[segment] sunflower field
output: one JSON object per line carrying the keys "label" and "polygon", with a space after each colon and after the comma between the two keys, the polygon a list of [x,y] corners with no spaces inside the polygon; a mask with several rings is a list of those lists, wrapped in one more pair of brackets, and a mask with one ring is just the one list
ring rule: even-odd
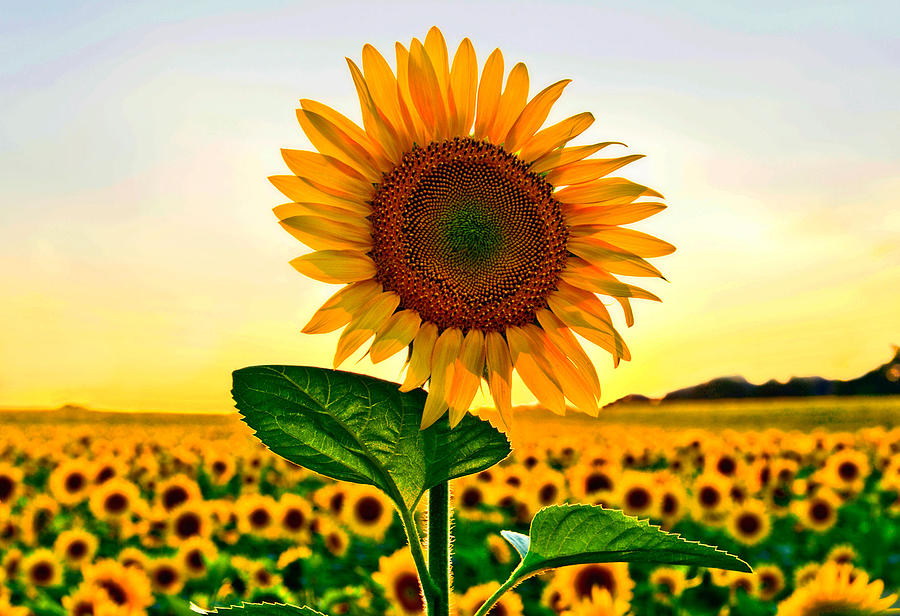
{"label": "sunflower field", "polygon": [[[0,444],[0,615],[140,616],[193,614],[189,607],[267,601],[310,605],[327,615],[421,615],[424,601],[404,534],[390,501],[373,487],[331,481],[271,454],[233,417],[196,423],[180,415],[151,424],[125,419],[87,423],[21,422],[3,424]],[[542,506],[570,501],[606,505],[739,555],[753,566],[752,575],[699,568],[616,563],[570,566],[526,580],[491,610],[492,616],[591,615],[809,614],[833,592],[851,594],[874,614],[895,602],[900,572],[900,428],[863,427],[852,430],[715,429],[598,423],[591,431],[522,420],[514,454],[498,467],[452,482],[456,526],[465,525],[452,549],[456,611],[470,616],[516,565],[518,555],[499,533],[502,528],[528,532],[527,523]]]}

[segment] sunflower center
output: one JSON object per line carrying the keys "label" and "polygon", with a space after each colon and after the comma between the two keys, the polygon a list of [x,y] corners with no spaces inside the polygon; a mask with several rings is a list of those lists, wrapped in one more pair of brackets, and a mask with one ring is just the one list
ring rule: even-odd
{"label": "sunflower center", "polygon": [[528,165],[498,146],[465,137],[433,143],[408,152],[394,170],[385,175],[372,200],[373,248],[371,254],[377,269],[376,277],[385,289],[399,294],[402,308],[416,310],[423,320],[434,322],[439,328],[500,330],[510,325],[523,325],[533,321],[535,312],[546,305],[545,298],[554,289],[566,261],[568,232],[559,203],[552,197],[552,186],[539,176],[528,171]]}

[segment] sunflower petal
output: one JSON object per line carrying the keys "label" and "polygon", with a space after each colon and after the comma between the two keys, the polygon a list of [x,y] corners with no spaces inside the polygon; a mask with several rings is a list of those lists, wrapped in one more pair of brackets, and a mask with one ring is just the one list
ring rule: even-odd
{"label": "sunflower petal", "polygon": [[294,216],[282,220],[279,224],[294,237],[314,250],[357,250],[361,252],[368,252],[372,247],[372,239],[370,225],[365,219],[359,219],[357,223],[346,220],[339,222],[330,219],[317,216]]}
{"label": "sunflower petal", "polygon": [[595,417],[599,415],[599,408],[594,394],[592,385],[589,381],[550,340],[545,332],[536,326],[526,326],[525,330],[530,336],[535,347],[541,349],[543,353],[550,361],[557,379],[564,394],[580,411]]}
{"label": "sunflower petal", "polygon": [[296,175],[323,187],[322,189],[341,196],[347,195],[351,198],[366,200],[371,198],[373,191],[373,185],[368,182],[355,170],[336,159],[317,152],[287,149],[281,149],[283,159],[292,172]]}
{"label": "sunflower petal", "polygon": [[544,155],[539,158],[535,159],[530,169],[532,172],[539,173],[546,172],[556,167],[584,159],[602,149],[611,145],[626,145],[619,142],[604,142],[602,143],[580,146],[574,146],[553,150]]}
{"label": "sunflower petal", "polygon": [[341,128],[318,113],[304,109],[297,109],[297,115],[298,121],[307,137],[319,151],[336,158],[360,172],[368,180],[374,183],[380,181],[381,171],[375,159],[366,148],[347,134]]}
{"label": "sunflower petal", "polygon": [[379,363],[405,348],[412,342],[419,330],[421,319],[415,310],[402,310],[391,315],[376,333],[375,338],[369,350],[370,359],[374,363]]}
{"label": "sunflower petal", "polygon": [[402,155],[398,136],[393,127],[381,113],[376,105],[361,71],[350,58],[346,58],[358,96],[365,131],[374,142],[380,144],[387,160],[394,166],[399,161]]}
{"label": "sunflower petal", "polygon": [[527,68],[521,61],[515,65],[508,75],[505,89],[499,100],[495,116],[488,134],[490,141],[494,143],[501,143],[516,120],[522,112],[527,102],[529,83]]}
{"label": "sunflower petal", "polygon": [[547,87],[537,94],[529,101],[511,127],[504,139],[504,147],[507,151],[514,152],[535,135],[536,131],[541,127],[546,120],[553,105],[558,100],[564,89],[571,81],[570,79],[563,79]]}
{"label": "sunflower petal", "polygon": [[390,66],[381,54],[371,44],[366,44],[363,48],[362,59],[364,77],[369,87],[369,91],[376,106],[384,115],[395,130],[398,136],[400,148],[404,152],[410,150],[412,143],[412,138],[402,114],[401,114],[397,80]]}
{"label": "sunflower petal", "polygon": [[428,32],[425,38],[424,47],[426,53],[432,64],[439,87],[444,99],[445,104],[447,103],[446,94],[449,90],[450,78],[450,73],[448,51],[446,43],[442,33],[435,25]]}
{"label": "sunflower petal", "polygon": [[502,54],[499,49],[495,49],[488,58],[483,68],[477,94],[477,111],[474,132],[474,139],[482,139],[487,136],[490,127],[495,117],[501,94],[504,65]]}
{"label": "sunflower petal", "polygon": [[641,159],[645,155],[630,155],[616,158],[583,160],[554,168],[545,177],[546,181],[556,186],[579,184],[601,178],[618,169],[630,163]]}
{"label": "sunflower petal", "polygon": [[452,380],[449,385],[446,396],[448,402],[451,427],[455,427],[467,412],[477,391],[484,370],[485,360],[485,345],[484,336],[481,330],[472,328],[465,336],[454,364]]}
{"label": "sunflower petal", "polygon": [[352,219],[360,222],[364,221],[366,216],[371,213],[369,208],[361,209],[358,211],[351,211],[347,209],[330,205],[319,203],[295,202],[277,205],[273,211],[280,221],[295,216],[317,216],[335,221],[342,221],[348,219]]}
{"label": "sunflower petal", "polygon": [[648,299],[654,301],[662,301],[659,297],[652,293],[641,288],[620,281],[608,272],[577,257],[570,257],[567,267],[560,273],[560,279],[574,286],[593,292],[619,298],[633,298]]}
{"label": "sunflower petal", "polygon": [[558,382],[549,365],[540,353],[541,349],[535,348],[527,334],[518,326],[508,326],[506,332],[512,363],[525,384],[536,397],[540,403],[553,412],[562,416],[565,412],[565,400]]}
{"label": "sunflower petal", "polygon": [[478,84],[477,59],[473,45],[468,38],[464,38],[460,44],[453,59],[450,76],[450,88],[456,111],[456,122],[451,136],[469,136],[475,119],[476,99]]}
{"label": "sunflower petal", "polygon": [[512,365],[509,348],[502,335],[496,331],[488,331],[485,335],[486,357],[486,363],[489,389],[496,407],[504,423],[509,427],[512,416]]}
{"label": "sunflower petal", "polygon": [[594,232],[592,237],[642,257],[655,257],[664,256],[672,253],[676,250],[675,246],[665,241],[645,233],[631,229],[613,226]]}
{"label": "sunflower petal", "polygon": [[448,402],[446,398],[446,387],[452,381],[455,363],[462,341],[462,332],[457,328],[450,328],[443,331],[438,338],[435,344],[431,360],[431,376],[428,393],[422,415],[421,429],[426,429],[438,420],[448,408]]}
{"label": "sunflower petal", "polygon": [[601,391],[599,378],[593,363],[577,339],[566,325],[548,309],[542,309],[536,312],[537,319],[549,338],[581,371],[588,379],[591,384],[595,397],[599,398]]}
{"label": "sunflower petal", "polygon": [[317,334],[335,331],[350,322],[351,318],[371,299],[382,292],[381,284],[373,280],[366,280],[347,285],[329,298],[313,315],[309,321],[302,329],[302,333],[309,334]]}
{"label": "sunflower petal", "polygon": [[341,334],[338,341],[335,353],[333,366],[336,370],[350,355],[375,334],[376,330],[393,312],[399,304],[401,298],[393,292],[384,292],[368,301]]}
{"label": "sunflower petal", "polygon": [[659,270],[642,258],[634,254],[591,237],[573,237],[568,240],[567,247],[569,251],[589,262],[593,263],[614,274],[643,277],[657,277],[665,279]]}
{"label": "sunflower petal", "polygon": [[559,319],[573,330],[612,354],[615,365],[618,365],[620,359],[630,360],[631,356],[626,344],[614,327],[608,311],[595,295],[560,280],[556,291],[546,298],[551,310]]}
{"label": "sunflower petal", "polygon": [[410,52],[398,41],[395,46],[397,69],[398,97],[401,114],[413,141],[421,145],[425,145],[431,140],[432,128],[426,126],[416,110],[410,90]]}
{"label": "sunflower petal", "polygon": [[297,257],[289,263],[302,274],[321,282],[332,283],[347,283],[360,281],[373,278],[376,273],[375,264],[370,258],[361,252],[350,250],[322,250]]}
{"label": "sunflower petal", "polygon": [[621,297],[615,297],[616,301],[619,303],[622,308],[626,321],[626,326],[631,328],[634,324],[634,316],[632,308],[629,299]]}
{"label": "sunflower petal", "polygon": [[410,94],[413,102],[426,128],[432,130],[425,135],[433,139],[446,137],[449,133],[447,121],[448,115],[444,99],[434,67],[423,46],[417,39],[413,39],[409,53],[409,66]]}
{"label": "sunflower petal", "polygon": [[588,112],[582,112],[550,126],[536,133],[522,145],[519,157],[528,162],[538,162],[541,158],[549,155],[586,130],[594,121],[594,116]]}
{"label": "sunflower petal", "polygon": [[361,201],[339,197],[322,190],[303,178],[292,175],[275,175],[267,178],[280,192],[293,201],[300,203],[319,203],[340,208],[358,214],[367,215],[371,213],[371,207]]}
{"label": "sunflower petal", "polygon": [[596,225],[621,225],[641,221],[667,208],[665,204],[653,202],[632,202],[632,203],[604,206],[589,205],[585,206],[567,206],[563,208],[564,215],[573,235],[588,235],[592,233]]}
{"label": "sunflower petal", "polygon": [[435,343],[438,337],[437,325],[430,322],[425,322],[420,327],[418,332],[413,341],[412,351],[404,380],[399,391],[406,392],[423,385],[431,374],[431,360]]}
{"label": "sunflower petal", "polygon": [[554,197],[562,203],[575,204],[601,203],[611,201],[618,203],[629,203],[641,196],[648,195],[663,198],[661,194],[645,186],[635,183],[623,178],[614,177],[601,179],[591,182],[563,188],[554,192]]}

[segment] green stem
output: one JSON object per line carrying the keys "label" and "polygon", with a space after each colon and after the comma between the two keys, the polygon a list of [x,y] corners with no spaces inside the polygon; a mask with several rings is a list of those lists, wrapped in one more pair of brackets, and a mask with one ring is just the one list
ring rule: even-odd
{"label": "green stem", "polygon": [[418,529],[411,511],[404,506],[399,508],[403,525],[422,587],[428,614],[433,614],[433,606],[439,603],[437,597],[439,593],[438,588],[428,570]]}
{"label": "green stem", "polygon": [[499,599],[501,595],[514,586],[519,580],[515,580],[515,575],[511,575],[509,579],[495,591],[475,613],[474,616],[485,616],[491,609]]}
{"label": "green stem", "polygon": [[447,482],[442,482],[429,490],[428,523],[428,558],[429,572],[438,589],[437,602],[434,607],[434,611],[429,611],[429,616],[449,616],[451,562],[450,564],[450,518],[449,486]]}

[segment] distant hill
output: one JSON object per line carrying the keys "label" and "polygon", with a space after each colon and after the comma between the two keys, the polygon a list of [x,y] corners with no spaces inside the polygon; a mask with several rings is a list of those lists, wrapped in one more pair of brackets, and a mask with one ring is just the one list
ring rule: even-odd
{"label": "distant hill", "polygon": [[663,397],[662,401],[736,398],[771,398],[817,396],[896,395],[900,394],[900,347],[893,346],[894,356],[890,361],[859,377],[851,380],[831,380],[820,377],[794,377],[784,383],[774,380],[770,380],[760,385],[754,385],[741,376],[720,377],[704,383],[670,392]]}

